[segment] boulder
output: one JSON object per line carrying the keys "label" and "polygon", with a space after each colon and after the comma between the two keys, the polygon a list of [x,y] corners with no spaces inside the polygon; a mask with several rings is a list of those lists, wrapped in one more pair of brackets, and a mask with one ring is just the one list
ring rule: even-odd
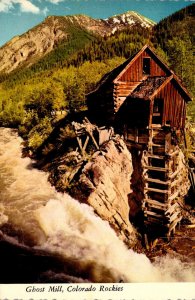
{"label": "boulder", "polygon": [[96,213],[104,220],[108,221],[111,226],[115,230],[118,235],[128,246],[132,247],[137,242],[136,232],[129,220],[129,211],[128,196],[131,192],[130,185],[130,181],[133,169],[131,155],[124,142],[120,137],[116,137],[103,145],[100,151],[96,151],[92,156],[88,163],[84,167],[78,180],[77,185],[77,192],[75,197],[81,201],[86,203],[93,207]]}

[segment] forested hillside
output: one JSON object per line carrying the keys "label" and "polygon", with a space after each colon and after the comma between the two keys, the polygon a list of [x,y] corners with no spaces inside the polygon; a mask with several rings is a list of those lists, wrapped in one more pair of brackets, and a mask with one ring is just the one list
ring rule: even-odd
{"label": "forested hillside", "polygon": [[[158,45],[164,50],[167,55],[169,65],[174,72],[181,78],[184,84],[188,89],[193,97],[195,94],[195,80],[194,76],[195,64],[194,56],[195,46],[195,4],[193,4],[175,13],[174,14],[158,23],[154,28],[153,36],[151,40],[154,46]],[[194,123],[195,121],[195,107],[194,102],[189,105],[189,115]]]}
{"label": "forested hillside", "polygon": [[99,61],[103,61],[106,59],[116,57],[116,56],[121,57],[128,58],[130,57],[142,48],[145,44],[149,42],[151,31],[147,29],[139,27],[134,27],[133,29],[129,29],[118,31],[114,34],[108,37],[103,38],[98,38],[88,45],[83,49],[74,54],[66,63],[77,66],[81,65],[85,61],[89,61],[91,62],[96,60]]}
{"label": "forested hillside", "polygon": [[[86,94],[93,90],[95,86],[102,76],[123,62],[127,58],[133,55],[147,43],[154,47],[159,55],[176,73],[181,79],[192,95],[194,92],[194,61],[193,57],[194,43],[194,12],[195,4],[192,5],[161,21],[153,30],[139,26],[115,32],[108,37],[92,36],[86,31],[80,30],[72,31],[73,38],[67,43],[62,43],[37,63],[28,68],[22,68],[7,75],[0,76],[0,125],[18,127],[21,134],[29,140],[29,146],[35,149],[46,139],[55,126],[56,122],[59,118],[72,111],[86,109],[85,100]],[[188,113],[192,121],[195,122],[195,108],[192,102]],[[64,115],[59,115],[62,110]]]}
{"label": "forested hillside", "polygon": [[68,28],[69,38],[61,41],[58,45],[54,47],[53,51],[52,51],[47,54],[41,59],[35,62],[30,66],[23,65],[14,70],[10,73],[0,72],[0,83],[6,80],[11,83],[12,81],[17,82],[24,79],[33,77],[35,73],[44,72],[42,71],[51,70],[54,68],[59,68],[63,66],[67,65],[67,59],[72,55],[85,47],[89,43],[93,41],[96,37],[92,34],[87,31],[77,27],[73,26],[70,24]]}

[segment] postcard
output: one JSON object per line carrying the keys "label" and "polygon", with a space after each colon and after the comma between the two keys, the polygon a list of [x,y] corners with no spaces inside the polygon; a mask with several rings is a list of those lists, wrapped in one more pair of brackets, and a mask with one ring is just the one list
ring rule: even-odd
{"label": "postcard", "polygon": [[120,300],[195,300],[195,293],[195,111],[193,99],[194,91],[194,2],[186,0],[1,0],[0,6],[0,148],[0,299]]}

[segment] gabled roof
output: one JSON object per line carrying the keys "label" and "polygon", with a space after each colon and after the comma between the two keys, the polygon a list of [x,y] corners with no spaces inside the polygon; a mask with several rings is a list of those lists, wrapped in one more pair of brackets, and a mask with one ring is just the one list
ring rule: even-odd
{"label": "gabled roof", "polygon": [[150,46],[146,45],[135,55],[134,55],[128,64],[116,78],[115,77],[114,83],[117,83],[115,82],[120,81],[121,76],[126,72],[140,56],[145,50],[147,50],[149,54],[153,55],[158,63],[164,70],[167,74],[167,76],[171,75],[172,73],[172,72],[169,68],[156,54]]}
{"label": "gabled roof", "polygon": [[[162,79],[159,82],[158,79],[160,77],[156,77],[156,81],[152,76],[147,77],[147,79],[142,81],[139,86],[136,87],[129,96],[133,96],[137,93],[141,95],[145,87],[150,95],[148,99],[155,96],[155,94],[159,92],[168,82],[172,80],[177,86],[180,90],[184,97],[185,101],[192,101],[191,97],[186,89],[182,84],[181,81],[174,73],[158,56],[150,46],[145,45],[138,53],[134,54],[131,58],[127,59],[124,63],[114,69],[103,77],[96,87],[97,88],[87,95],[87,97],[105,90],[114,83],[120,82],[121,77],[128,69],[139,57],[146,49],[149,55],[153,56],[160,67],[164,70],[167,75],[164,77],[165,79],[161,85],[160,83]],[[138,87],[141,90],[138,93]],[[140,95],[138,98],[141,98]]]}
{"label": "gabled roof", "polygon": [[129,63],[131,61],[132,57],[131,57],[125,61],[120,65],[115,68],[111,71],[105,74],[97,84],[95,89],[86,95],[89,96],[92,94],[97,92],[98,90],[103,89],[110,85],[113,85],[114,80],[122,71]]}
{"label": "gabled roof", "polygon": [[[120,82],[121,77],[128,69],[139,57],[145,50],[147,50],[149,54],[150,54],[155,57],[155,58],[158,63],[164,70],[167,74],[167,80],[163,85],[155,86],[155,85],[158,81],[158,78],[157,80],[153,79],[156,77],[148,77],[148,82],[147,79],[145,80],[137,87],[135,89],[131,94],[131,97],[134,93],[138,93],[138,88],[142,89],[143,92],[144,88],[144,84],[149,93],[154,97],[156,93],[158,93],[169,81],[173,80],[174,82],[178,87],[184,95],[185,100],[188,102],[188,101],[192,101],[191,97],[186,88],[182,85],[181,81],[178,77],[158,56],[150,46],[146,45],[138,52],[138,53],[134,55],[124,69],[118,75],[114,80],[113,82],[115,83]],[[153,92],[152,90],[152,81],[154,85]],[[151,89],[150,93],[148,89]],[[141,96],[141,91],[140,89],[140,94]],[[139,95],[138,99],[139,98],[141,98]]]}
{"label": "gabled roof", "polygon": [[173,75],[173,76],[172,80],[184,94],[186,97],[187,98],[186,101],[192,101],[192,99],[189,93],[186,88],[182,85],[181,80],[177,77],[179,76],[175,75],[172,71]]}
{"label": "gabled roof", "polygon": [[180,88],[180,92],[184,94],[184,97],[186,101],[190,101],[192,100],[185,88],[181,86],[182,85],[178,83],[178,79],[173,75],[172,75],[168,77],[161,76],[157,77],[149,77],[141,82],[133,91],[128,97],[133,98],[148,100],[152,100],[169,82],[173,82],[177,87],[179,90]]}

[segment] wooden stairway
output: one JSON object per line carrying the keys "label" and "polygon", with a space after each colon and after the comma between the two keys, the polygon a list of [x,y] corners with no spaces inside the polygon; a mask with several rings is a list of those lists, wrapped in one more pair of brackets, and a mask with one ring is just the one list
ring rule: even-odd
{"label": "wooden stairway", "polygon": [[144,152],[143,156],[144,166],[144,172],[143,172],[145,184],[144,191],[144,195],[143,208],[146,227],[147,226],[158,224],[166,228],[168,236],[175,231],[176,225],[180,222],[182,218],[180,206],[178,199],[180,193],[181,181],[179,177],[179,162],[178,157],[179,151],[175,145],[171,145],[171,133],[166,132],[160,128],[154,128],[150,129],[149,136],[148,150]]}

